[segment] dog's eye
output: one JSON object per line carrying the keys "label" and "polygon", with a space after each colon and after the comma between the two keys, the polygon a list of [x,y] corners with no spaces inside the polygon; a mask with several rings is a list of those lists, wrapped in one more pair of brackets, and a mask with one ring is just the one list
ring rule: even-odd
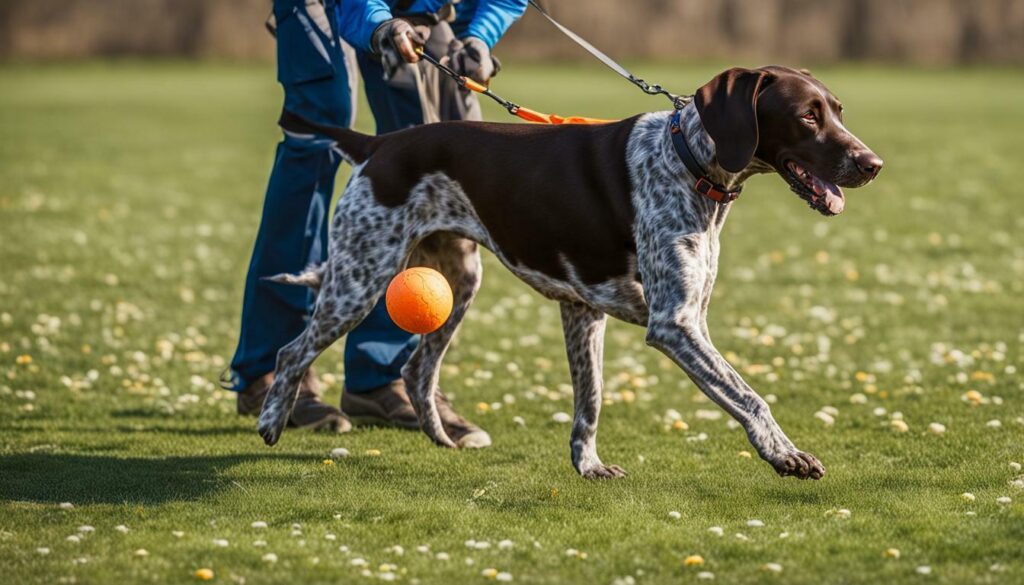
{"label": "dog's eye", "polygon": [[813,111],[809,110],[801,116],[801,119],[808,123],[813,124],[817,123],[817,119]]}

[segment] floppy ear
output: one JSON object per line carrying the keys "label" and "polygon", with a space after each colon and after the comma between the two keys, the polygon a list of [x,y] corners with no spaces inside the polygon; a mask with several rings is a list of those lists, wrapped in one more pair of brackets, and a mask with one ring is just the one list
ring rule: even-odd
{"label": "floppy ear", "polygon": [[719,166],[729,172],[739,172],[750,163],[758,146],[759,136],[756,111],[758,97],[763,84],[770,74],[766,72],[739,68],[733,68],[718,75],[698,90],[694,97],[694,102],[704,127],[715,143]]}

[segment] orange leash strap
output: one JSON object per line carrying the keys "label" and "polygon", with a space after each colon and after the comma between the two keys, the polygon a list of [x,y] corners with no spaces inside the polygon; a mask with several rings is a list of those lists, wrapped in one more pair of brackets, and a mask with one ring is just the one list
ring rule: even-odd
{"label": "orange leash strap", "polygon": [[491,91],[488,87],[473,80],[460,75],[421,49],[416,50],[419,55],[449,77],[457,82],[459,86],[469,90],[486,96],[497,102],[510,113],[528,122],[547,124],[580,124],[589,125],[610,123],[618,120],[612,120],[575,116],[564,117],[559,115],[542,113],[519,105],[504,99]]}

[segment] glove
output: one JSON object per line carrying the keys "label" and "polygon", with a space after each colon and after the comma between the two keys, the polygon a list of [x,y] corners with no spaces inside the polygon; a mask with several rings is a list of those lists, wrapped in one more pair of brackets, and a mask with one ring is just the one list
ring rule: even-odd
{"label": "glove", "polygon": [[[429,27],[423,26],[414,26],[405,19],[396,18],[386,21],[378,26],[372,36],[372,47],[381,57],[386,73],[392,73],[404,63],[415,63],[420,59],[416,49],[422,49],[431,33]],[[386,74],[386,78],[391,76]]]}
{"label": "glove", "polygon": [[469,78],[482,84],[487,84],[491,78],[500,71],[500,62],[491,55],[489,47],[485,42],[478,38],[470,36],[461,40],[454,40],[450,43],[448,53],[448,62],[450,67],[459,74]]}

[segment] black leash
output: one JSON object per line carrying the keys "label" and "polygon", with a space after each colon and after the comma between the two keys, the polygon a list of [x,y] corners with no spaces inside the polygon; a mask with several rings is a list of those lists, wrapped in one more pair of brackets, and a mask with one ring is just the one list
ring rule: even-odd
{"label": "black leash", "polygon": [[661,85],[649,83],[631,73],[618,63],[584,39],[557,21],[534,0],[528,0],[529,4],[564,34],[608,67],[649,95],[663,95],[673,102],[674,109],[680,110],[692,100],[692,95],[678,95],[665,90]]}

